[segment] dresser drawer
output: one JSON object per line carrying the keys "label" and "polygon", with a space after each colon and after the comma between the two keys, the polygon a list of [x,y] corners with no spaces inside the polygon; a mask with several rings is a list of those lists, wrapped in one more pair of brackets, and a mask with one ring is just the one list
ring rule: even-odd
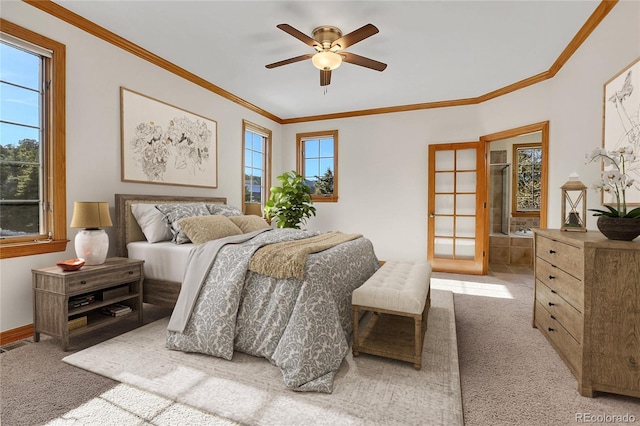
{"label": "dresser drawer", "polygon": [[551,264],[540,258],[536,258],[535,269],[535,275],[537,279],[541,281],[553,291],[564,299],[580,312],[584,312],[584,282],[567,273],[560,268]]}
{"label": "dresser drawer", "polygon": [[583,327],[584,319],[582,314],[556,293],[555,293],[543,283],[539,279],[536,283],[536,301],[542,305],[551,317],[553,319],[558,321],[574,338],[577,342],[581,344],[583,339]]}
{"label": "dresser drawer", "polygon": [[567,364],[569,368],[580,383],[581,371],[581,346],[566,330],[558,321],[553,318],[539,302],[535,302],[535,324],[542,333],[552,344],[556,350]]}
{"label": "dresser drawer", "polygon": [[555,240],[540,236],[536,236],[536,256],[545,260],[551,264],[556,266],[580,280],[584,279],[583,273],[584,267],[583,252],[580,248]]}
{"label": "dresser drawer", "polygon": [[140,279],[141,275],[141,267],[138,265],[129,265],[110,272],[108,275],[98,272],[93,273],[79,274],[76,276],[70,276],[66,281],[68,294],[73,294],[78,292],[91,291],[102,287],[120,283],[124,283]]}

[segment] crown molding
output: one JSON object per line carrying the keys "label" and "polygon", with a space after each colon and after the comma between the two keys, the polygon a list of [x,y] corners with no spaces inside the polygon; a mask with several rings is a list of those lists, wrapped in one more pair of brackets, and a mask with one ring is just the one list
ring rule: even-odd
{"label": "crown molding", "polygon": [[21,0],[26,3],[139,57],[218,95],[242,106],[282,125],[306,122],[357,117],[380,114],[384,114],[458,106],[475,105],[541,82],[554,77],[557,73],[619,1],[620,0],[602,0],[598,6],[548,70],[533,76],[477,97],[369,109],[283,119],[225,90],[202,78],[172,63],[96,24],[55,3],[51,0]]}
{"label": "crown molding", "polygon": [[265,117],[282,124],[282,119],[233,94],[157,55],[139,46],[79,15],[57,4],[50,0],[22,0],[26,3],[74,26],[145,60],[178,76],[216,94],[240,105]]}

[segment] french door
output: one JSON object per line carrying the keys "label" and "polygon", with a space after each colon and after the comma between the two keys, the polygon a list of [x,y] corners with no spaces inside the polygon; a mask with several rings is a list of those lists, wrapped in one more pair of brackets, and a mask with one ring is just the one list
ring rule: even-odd
{"label": "french door", "polygon": [[476,274],[485,274],[483,259],[484,254],[484,218],[486,207],[484,200],[485,187],[484,146],[479,142],[440,144],[429,145],[428,204],[428,238],[427,257],[434,271]]}

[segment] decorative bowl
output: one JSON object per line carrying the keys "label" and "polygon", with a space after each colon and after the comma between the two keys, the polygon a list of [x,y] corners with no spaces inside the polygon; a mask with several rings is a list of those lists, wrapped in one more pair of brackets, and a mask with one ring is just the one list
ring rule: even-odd
{"label": "decorative bowl", "polygon": [[56,262],[56,265],[66,272],[69,271],[74,271],[78,270],[85,264],[85,260],[77,258],[73,259],[63,260]]}

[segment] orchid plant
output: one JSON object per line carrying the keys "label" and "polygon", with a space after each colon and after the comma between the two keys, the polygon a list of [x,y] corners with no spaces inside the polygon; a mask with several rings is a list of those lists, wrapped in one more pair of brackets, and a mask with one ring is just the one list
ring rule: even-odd
{"label": "orchid plant", "polygon": [[628,167],[637,159],[632,146],[627,146],[611,151],[601,148],[597,148],[586,155],[587,163],[594,162],[600,160],[604,166],[602,172],[600,181],[593,185],[594,190],[615,196],[616,204],[616,208],[605,204],[607,210],[599,209],[588,209],[594,212],[594,216],[600,216],[630,218],[640,217],[640,207],[627,211],[626,194],[627,189],[635,186],[635,180],[627,174]]}

